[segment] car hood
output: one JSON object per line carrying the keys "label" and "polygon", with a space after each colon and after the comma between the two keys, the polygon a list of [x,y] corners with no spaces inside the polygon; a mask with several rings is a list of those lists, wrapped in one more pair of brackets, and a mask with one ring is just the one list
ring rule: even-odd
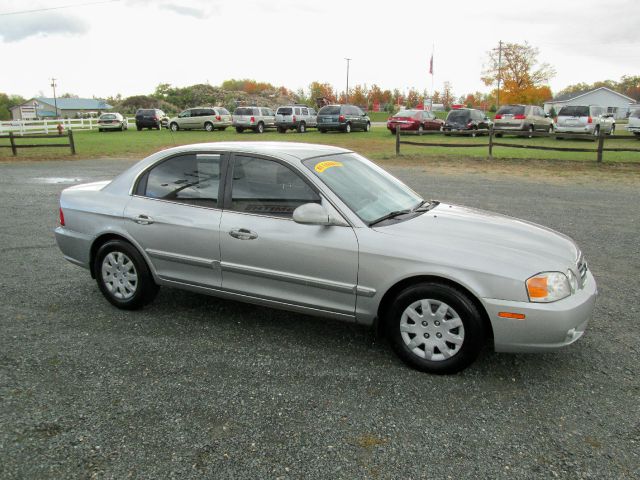
{"label": "car hood", "polygon": [[569,266],[574,268],[580,251],[572,239],[551,229],[532,223],[503,215],[462,206],[447,204],[440,204],[431,210],[406,221],[375,228],[376,231],[408,240],[410,245],[420,246],[426,256],[439,258],[446,263],[459,263],[468,268],[481,270],[509,266],[509,270],[513,269],[534,274],[543,271],[565,271]]}

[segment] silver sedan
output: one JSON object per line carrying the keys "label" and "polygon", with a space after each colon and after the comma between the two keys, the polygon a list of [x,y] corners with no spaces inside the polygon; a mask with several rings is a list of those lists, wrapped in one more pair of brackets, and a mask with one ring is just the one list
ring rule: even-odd
{"label": "silver sedan", "polygon": [[66,259],[89,270],[107,300],[121,309],[138,309],[154,299],[160,286],[175,287],[217,296],[383,328],[397,354],[412,367],[431,373],[455,373],[472,363],[486,342],[502,352],[547,351],[568,345],[582,337],[595,305],[596,283],[579,248],[570,238],[544,227],[505,216],[426,199],[359,154],[332,146],[269,142],[229,142],[183,146],[159,152],[134,165],[113,180],[65,188],[60,198],[60,225],[55,231],[57,243]]}

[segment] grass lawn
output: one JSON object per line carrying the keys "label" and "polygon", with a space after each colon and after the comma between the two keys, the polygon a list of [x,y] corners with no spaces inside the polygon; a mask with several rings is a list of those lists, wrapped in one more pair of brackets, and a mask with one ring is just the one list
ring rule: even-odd
{"label": "grass lawn", "polygon": [[[71,156],[68,148],[34,148],[18,150],[18,157],[12,157],[10,148],[0,148],[0,161],[40,160],[51,159],[78,159],[111,157],[124,158],[142,158],[154,152],[174,146],[194,143],[224,141],[289,141],[328,144],[352,149],[374,160],[395,160],[395,138],[384,126],[374,126],[370,133],[358,132],[347,134],[339,132],[320,133],[313,129],[302,135],[291,131],[283,135],[271,130],[261,135],[250,132],[239,134],[232,128],[222,131],[209,132],[201,131],[179,131],[174,133],[168,130],[148,130],[138,131],[133,129],[123,132],[78,131],[74,133],[77,155]],[[438,134],[421,136],[402,136],[403,139],[426,142],[478,144],[479,148],[401,146],[401,158],[447,158],[454,160],[461,158],[486,159],[488,154],[487,137],[470,138],[453,136],[449,137]],[[570,160],[595,163],[596,152],[563,152],[494,147],[494,159],[507,159]],[[557,140],[550,138],[527,138],[508,136],[495,140],[500,142],[561,147],[596,148],[597,144],[591,140]],[[604,152],[604,163],[640,163],[640,152]],[[630,148],[640,148],[640,142],[620,128],[618,134],[627,134],[630,138],[605,141],[605,147]],[[17,140],[17,144],[53,141],[57,143],[65,143],[66,137],[53,140]],[[0,145],[8,145],[8,139],[0,139]]]}

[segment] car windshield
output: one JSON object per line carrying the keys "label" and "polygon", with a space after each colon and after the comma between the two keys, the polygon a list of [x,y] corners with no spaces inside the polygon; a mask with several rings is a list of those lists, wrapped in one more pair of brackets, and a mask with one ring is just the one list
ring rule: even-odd
{"label": "car windshield", "polygon": [[523,115],[525,112],[525,108],[524,106],[514,105],[507,105],[509,106],[504,106],[499,109],[496,113],[496,114],[505,115]]}
{"label": "car windshield", "polygon": [[565,106],[561,108],[557,116],[574,116],[578,117],[585,116],[589,116],[589,106]]}
{"label": "car windshield", "polygon": [[640,110],[635,110],[635,111],[631,113],[630,117],[635,118],[640,118]]}
{"label": "car windshield", "polygon": [[284,115],[291,115],[292,113],[292,108],[290,107],[282,107],[277,110],[277,114]]}
{"label": "car windshield", "polygon": [[400,111],[393,116],[396,117],[410,117],[412,118],[417,116],[418,115],[418,111],[414,110],[402,110]]}
{"label": "car windshield", "polygon": [[151,115],[155,114],[155,111],[152,109],[141,109],[137,111],[138,116],[139,115]]}
{"label": "car windshield", "polygon": [[112,114],[105,114],[100,116],[100,119],[107,120],[116,119],[116,115]]}
{"label": "car windshield", "polygon": [[361,219],[368,224],[392,212],[416,208],[424,201],[419,195],[401,182],[365,158],[355,153],[349,153],[312,158],[303,161],[304,165],[324,183],[330,189]]}
{"label": "car windshield", "polygon": [[470,114],[468,111],[461,111],[457,110],[459,111],[452,111],[448,114],[447,121],[465,121],[469,118]]}
{"label": "car windshield", "polygon": [[319,110],[318,115],[333,115],[340,114],[340,106],[325,106]]}
{"label": "car windshield", "polygon": [[252,115],[254,114],[253,109],[254,108],[237,108],[234,113],[234,115]]}

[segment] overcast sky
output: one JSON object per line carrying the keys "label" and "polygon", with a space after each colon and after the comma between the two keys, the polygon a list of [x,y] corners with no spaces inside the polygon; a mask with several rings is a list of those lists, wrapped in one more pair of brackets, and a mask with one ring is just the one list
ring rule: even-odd
{"label": "overcast sky", "polygon": [[[640,3],[636,0],[563,0],[524,2],[505,0],[483,2],[462,0],[451,1],[305,0],[175,0],[124,0],[81,6],[98,0],[0,0],[0,92],[31,97],[41,94],[51,96],[50,77],[57,77],[58,93],[70,92],[88,98],[151,93],[161,81],[180,87],[204,82],[216,85],[229,78],[249,78],[297,89],[317,79],[344,91],[346,78],[346,57],[351,57],[350,84],[377,84],[382,88],[414,88],[432,90],[428,64],[434,45],[434,89],[441,90],[444,81],[450,81],[456,96],[477,90],[490,91],[479,79],[487,51],[502,42],[527,42],[540,49],[539,60],[553,65],[558,74],[549,82],[554,93],[570,84],[640,74]],[[19,14],[7,13],[70,5],[75,7]]]}

